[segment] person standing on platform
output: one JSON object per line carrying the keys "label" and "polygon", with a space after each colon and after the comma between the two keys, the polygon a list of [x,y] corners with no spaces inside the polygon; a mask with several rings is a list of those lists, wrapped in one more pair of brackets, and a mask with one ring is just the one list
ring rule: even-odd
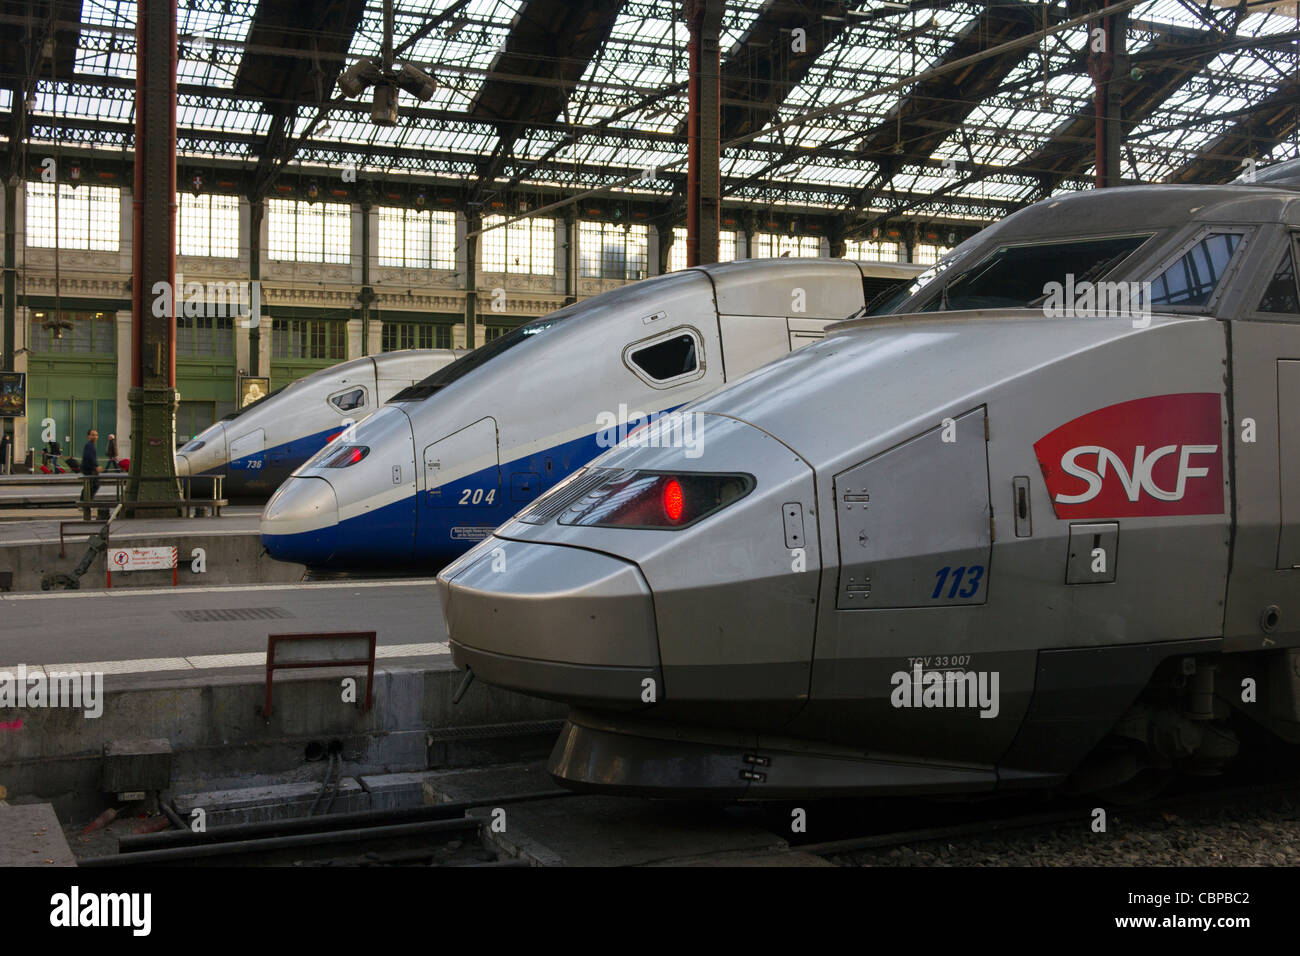
{"label": "person standing on platform", "polygon": [[118,462],[119,458],[116,440],[114,434],[109,434],[106,454],[109,470],[116,471],[120,470]]}
{"label": "person standing on platform", "polygon": [[89,486],[88,497],[84,510],[85,516],[89,520],[89,513],[100,484],[97,478],[92,478],[100,473],[96,443],[99,435],[95,429],[90,429],[87,434],[87,441],[83,449],[81,460],[81,472],[83,476],[92,476]]}
{"label": "person standing on platform", "polygon": [[8,474],[12,472],[12,454],[13,440],[11,434],[5,432],[0,438],[0,473]]}

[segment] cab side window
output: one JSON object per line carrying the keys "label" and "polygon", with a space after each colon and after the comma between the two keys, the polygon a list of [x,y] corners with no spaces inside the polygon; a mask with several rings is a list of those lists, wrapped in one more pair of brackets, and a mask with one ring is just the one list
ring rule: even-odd
{"label": "cab side window", "polygon": [[1300,314],[1300,297],[1298,293],[1292,249],[1288,246],[1260,300],[1257,311],[1263,313]]}
{"label": "cab side window", "polygon": [[1239,233],[1214,233],[1204,237],[1151,283],[1151,306],[1201,306],[1207,303],[1224,275],[1242,238]]}
{"label": "cab side window", "polygon": [[695,336],[683,333],[631,352],[630,361],[650,378],[656,381],[668,381],[694,372],[699,368]]}
{"label": "cab side window", "polygon": [[340,411],[347,412],[365,406],[365,389],[357,388],[333,396],[328,400]]}

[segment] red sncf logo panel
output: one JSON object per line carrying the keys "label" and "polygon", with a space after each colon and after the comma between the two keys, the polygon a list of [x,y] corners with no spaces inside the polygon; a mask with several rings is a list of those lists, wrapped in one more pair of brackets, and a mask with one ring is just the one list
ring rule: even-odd
{"label": "red sncf logo panel", "polygon": [[1033,446],[1058,519],[1209,514],[1224,513],[1222,429],[1219,394],[1213,393],[1184,393],[1149,397],[1107,406],[1072,420],[1039,439]]}

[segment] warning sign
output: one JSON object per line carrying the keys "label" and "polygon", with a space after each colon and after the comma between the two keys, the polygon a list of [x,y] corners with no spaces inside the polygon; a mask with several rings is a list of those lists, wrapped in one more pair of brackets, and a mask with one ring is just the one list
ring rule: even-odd
{"label": "warning sign", "polygon": [[170,570],[177,567],[177,547],[151,547],[116,549],[110,550],[108,557],[109,569],[114,571]]}

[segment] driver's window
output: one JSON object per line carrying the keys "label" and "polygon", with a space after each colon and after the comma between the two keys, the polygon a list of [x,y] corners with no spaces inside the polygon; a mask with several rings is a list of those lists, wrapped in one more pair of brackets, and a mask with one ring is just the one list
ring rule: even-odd
{"label": "driver's window", "polygon": [[1206,235],[1152,282],[1151,306],[1203,306],[1207,304],[1225,273],[1242,238],[1241,234],[1224,232]]}
{"label": "driver's window", "polygon": [[361,388],[356,388],[331,397],[328,401],[340,411],[345,412],[354,410],[365,405],[365,391]]}
{"label": "driver's window", "polygon": [[1300,289],[1298,289],[1293,251],[1294,239],[1284,251],[1271,279],[1259,301],[1256,311],[1260,313],[1277,314],[1300,315]]}

